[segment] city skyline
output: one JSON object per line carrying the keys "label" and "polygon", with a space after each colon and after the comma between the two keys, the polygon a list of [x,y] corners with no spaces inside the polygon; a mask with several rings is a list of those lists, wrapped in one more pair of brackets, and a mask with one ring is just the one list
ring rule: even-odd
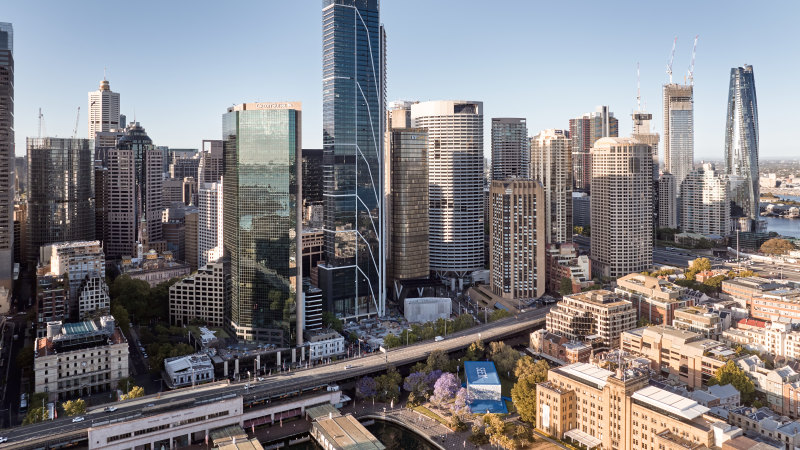
{"label": "city skyline", "polygon": [[[636,109],[636,63],[640,62],[643,103],[661,134],[661,85],[667,81],[665,70],[673,37],[678,36],[673,80],[682,83],[690,62],[693,37],[700,34],[695,71],[695,159],[722,159],[724,148],[725,116],[730,68],[750,64],[759,72],[761,159],[792,157],[798,149],[791,138],[787,106],[798,102],[800,94],[781,88],[790,85],[799,63],[793,58],[783,58],[786,43],[795,42],[788,33],[790,12],[771,5],[751,12],[752,34],[722,27],[737,11],[711,4],[692,6],[692,13],[678,23],[667,18],[648,21],[648,36],[634,39],[627,33],[606,32],[608,48],[625,48],[621,59],[593,53],[579,56],[584,70],[556,72],[534,71],[537,58],[501,59],[490,51],[493,41],[516,42],[519,51],[535,53],[555,43],[571,49],[585,36],[553,26],[529,27],[526,17],[558,11],[557,5],[534,5],[508,1],[506,9],[475,2],[466,8],[454,8],[450,1],[424,6],[428,14],[410,16],[417,8],[384,1],[382,19],[389,31],[387,99],[430,100],[444,98],[470,98],[485,102],[484,154],[489,155],[490,117],[526,117],[529,130],[567,127],[568,119],[606,103],[621,119],[620,136],[630,136],[631,124],[625,118]],[[47,135],[71,136],[77,107],[82,106],[77,136],[86,137],[85,95],[102,80],[104,66],[113,90],[122,94],[122,113],[141,122],[157,145],[198,148],[202,139],[217,138],[222,128],[215,111],[243,101],[295,98],[305,104],[304,146],[321,148],[321,88],[319,5],[274,3],[235,5],[219,13],[200,7],[187,12],[176,5],[159,5],[160,14],[143,16],[150,8],[131,9],[113,5],[104,10],[80,9],[51,2],[44,11],[28,11],[22,3],[9,5],[2,20],[15,25],[16,95],[16,155],[24,154],[24,138],[38,135],[38,108],[42,106]],[[208,52],[232,56],[250,54],[252,46],[227,46],[213,34],[193,32],[207,24],[231,22],[235,18],[243,40],[262,48],[266,62],[250,61],[251,70],[233,76],[207,63]],[[641,21],[654,16],[631,4],[609,9],[589,4],[573,12],[578,27],[605,20]],[[483,32],[466,33],[447,52],[419,51],[427,41],[440,36],[439,23],[470,23],[480,17]],[[123,45],[124,39],[101,39],[145,18],[154,32]],[[476,53],[484,60],[461,73],[454,72],[458,62]],[[275,46],[289,29],[319,30],[296,36],[289,44]],[[151,65],[127,56],[131,49],[146,56]],[[45,69],[69,62],[74,69],[66,72]],[[427,67],[424,81],[411,70],[421,66]],[[274,61],[280,61],[292,70],[274,70]],[[52,39],[58,33],[72,37],[67,40]],[[94,52],[75,52],[76,48],[95,48]],[[118,18],[113,22],[104,19],[108,14]],[[512,8],[515,14],[501,14]]]}

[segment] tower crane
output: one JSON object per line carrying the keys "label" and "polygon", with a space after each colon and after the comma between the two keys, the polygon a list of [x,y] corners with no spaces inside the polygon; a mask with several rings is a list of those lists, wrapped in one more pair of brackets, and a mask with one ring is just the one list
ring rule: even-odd
{"label": "tower crane", "polygon": [[80,110],[80,105],[77,109],[76,119],[72,137],[74,140],[77,136],[78,126],[79,122]]}
{"label": "tower crane", "polygon": [[639,64],[637,61],[637,110],[641,112],[642,111],[641,106],[640,84],[640,71]]}
{"label": "tower crane", "polygon": [[38,137],[41,138],[43,134],[43,132],[46,136],[46,132],[43,114],[41,108],[39,108],[38,119]]}
{"label": "tower crane", "polygon": [[670,58],[667,67],[667,73],[669,77],[669,83],[672,84],[672,68],[674,57],[677,39],[677,35],[673,41],[672,49]]}
{"label": "tower crane", "polygon": [[691,62],[688,73],[688,84],[692,85],[693,87],[693,74],[695,62],[696,50],[699,35],[696,35],[694,40],[694,44],[693,46]]}

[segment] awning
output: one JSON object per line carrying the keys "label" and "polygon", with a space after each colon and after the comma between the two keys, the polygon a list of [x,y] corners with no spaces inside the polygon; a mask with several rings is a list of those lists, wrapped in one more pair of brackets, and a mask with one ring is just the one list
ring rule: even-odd
{"label": "awning", "polygon": [[601,440],[597,438],[579,430],[580,429],[575,428],[565,433],[565,437],[569,437],[574,441],[576,441],[590,449],[593,448],[598,447],[602,444]]}

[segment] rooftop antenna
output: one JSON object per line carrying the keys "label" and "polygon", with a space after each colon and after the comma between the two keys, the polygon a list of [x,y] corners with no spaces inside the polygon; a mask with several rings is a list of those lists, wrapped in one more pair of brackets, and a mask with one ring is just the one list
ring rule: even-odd
{"label": "rooftop antenna", "polygon": [[640,69],[639,62],[637,62],[637,108],[640,113],[642,111],[641,106],[640,84]]}
{"label": "rooftop antenna", "polygon": [[672,84],[672,68],[674,57],[677,39],[677,35],[673,40],[673,44],[670,58],[667,67],[667,73],[669,76],[669,83]]}
{"label": "rooftop antenna", "polygon": [[691,62],[688,73],[688,83],[693,86],[693,74],[695,62],[696,50],[699,35],[696,35],[694,40],[694,44],[693,46]]}
{"label": "rooftop antenna", "polygon": [[106,73],[106,69],[108,68],[104,67],[104,81],[107,81]]}

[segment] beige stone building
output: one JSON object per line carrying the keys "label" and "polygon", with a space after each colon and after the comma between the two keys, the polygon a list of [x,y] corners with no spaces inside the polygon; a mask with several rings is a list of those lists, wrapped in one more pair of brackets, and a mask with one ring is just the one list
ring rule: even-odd
{"label": "beige stone building", "polygon": [[690,331],[700,334],[706,338],[718,341],[722,333],[722,320],[718,314],[703,306],[690,306],[676,310],[672,324],[675,328]]}
{"label": "beige stone building", "polygon": [[652,324],[657,324],[671,325],[674,318],[674,311],[680,308],[695,305],[696,298],[687,288],[679,286],[669,281],[637,273],[631,273],[618,279],[615,293],[630,301],[636,310],[638,319],[643,319]]}
{"label": "beige stone building", "polygon": [[189,325],[195,319],[203,322],[209,326],[219,327],[223,326],[223,316],[225,299],[230,293],[230,272],[226,273],[225,260],[219,260],[207,264],[191,276],[182,279],[169,288],[169,298],[170,324],[177,326]]}
{"label": "beige stone building", "polygon": [[653,386],[648,385],[649,374],[645,371],[629,369],[615,373],[589,364],[577,363],[553,369],[548,372],[548,381],[537,385],[537,409],[536,428],[542,432],[563,440],[589,448],[653,450],[674,449],[679,450],[709,448],[715,445],[713,424],[721,421],[705,414],[709,409],[692,400]]}
{"label": "beige stone building", "polygon": [[530,139],[531,167],[531,178],[540,181],[544,187],[545,193],[545,203],[546,237],[547,243],[556,243],[571,242],[573,233],[572,208],[572,188],[573,184],[572,145],[568,130],[547,129],[542,131]]}
{"label": "beige stone building", "polygon": [[571,340],[591,342],[596,350],[614,348],[618,347],[621,333],[636,327],[636,313],[630,302],[606,290],[597,290],[566,296],[546,315],[546,330],[564,336]]}

